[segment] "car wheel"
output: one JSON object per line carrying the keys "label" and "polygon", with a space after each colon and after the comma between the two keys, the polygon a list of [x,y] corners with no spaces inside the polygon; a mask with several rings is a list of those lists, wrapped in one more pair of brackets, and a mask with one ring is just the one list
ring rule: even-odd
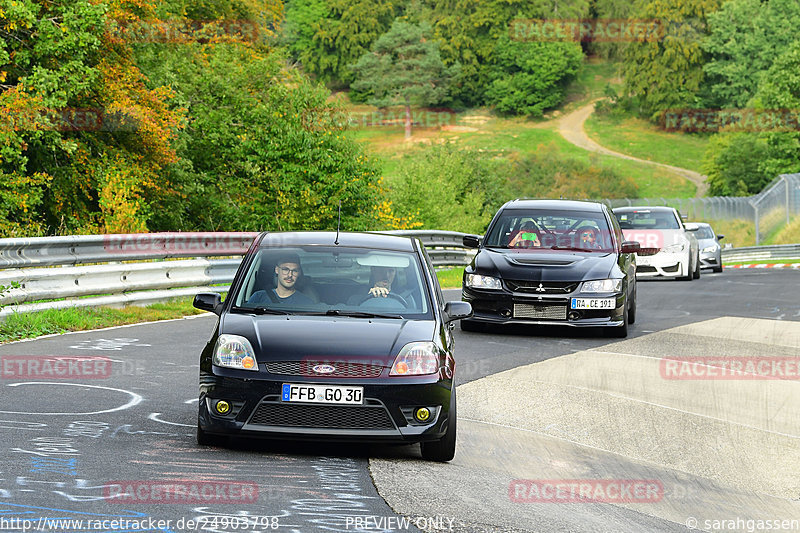
{"label": "car wheel", "polygon": [[636,290],[634,287],[632,299],[632,303],[628,310],[628,324],[634,324],[636,319]]}
{"label": "car wheel", "polygon": [[472,320],[462,319],[460,322],[460,327],[462,331],[475,332],[481,332],[485,330],[485,325],[480,322]]}
{"label": "car wheel", "polygon": [[700,262],[698,257],[696,264],[695,270],[693,274],[693,278],[695,279],[699,279],[700,277],[701,271],[700,273],[701,267]]}
{"label": "car wheel", "polygon": [[628,302],[626,299],[626,308],[623,314],[623,324],[620,326],[609,328],[606,331],[607,336],[618,338],[624,338],[628,336],[628,326],[630,322],[629,318],[630,314],[630,309],[628,306]]}
{"label": "car wheel", "polygon": [[421,449],[422,457],[426,460],[440,462],[446,462],[452,460],[455,455],[457,426],[456,401],[456,396],[455,385],[453,385],[449,412],[448,417],[448,425],[446,433],[444,437],[437,441],[425,442],[421,443]]}
{"label": "car wheel", "polygon": [[723,272],[723,267],[721,264],[719,267],[715,267],[711,270],[716,273],[720,273]]}

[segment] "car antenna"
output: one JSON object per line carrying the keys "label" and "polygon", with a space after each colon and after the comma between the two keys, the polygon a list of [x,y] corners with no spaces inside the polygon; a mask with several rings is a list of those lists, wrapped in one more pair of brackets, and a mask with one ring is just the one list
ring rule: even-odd
{"label": "car antenna", "polygon": [[337,231],[336,238],[334,244],[337,245],[339,244],[339,235],[341,220],[341,200],[339,200],[338,218],[337,223]]}

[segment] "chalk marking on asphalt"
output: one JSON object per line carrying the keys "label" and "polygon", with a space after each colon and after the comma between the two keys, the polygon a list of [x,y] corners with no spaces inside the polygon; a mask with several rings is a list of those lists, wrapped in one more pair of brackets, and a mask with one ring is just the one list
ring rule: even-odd
{"label": "chalk marking on asphalt", "polygon": [[28,385],[44,385],[71,386],[100,389],[108,390],[125,393],[131,396],[131,400],[126,404],[111,409],[89,412],[52,413],[38,412],[24,412],[0,410],[0,413],[11,414],[34,415],[54,416],[71,415],[91,415],[107,413],[124,410],[139,404],[144,399],[141,395],[122,389],[93,385],[89,385],[78,383],[37,382],[23,382],[9,384],[6,386],[13,387]]}
{"label": "chalk marking on asphalt", "polygon": [[194,425],[188,424],[178,423],[162,420],[158,418],[161,413],[152,413],[146,417],[150,420],[161,423],[169,425],[179,426],[186,427],[195,427]]}

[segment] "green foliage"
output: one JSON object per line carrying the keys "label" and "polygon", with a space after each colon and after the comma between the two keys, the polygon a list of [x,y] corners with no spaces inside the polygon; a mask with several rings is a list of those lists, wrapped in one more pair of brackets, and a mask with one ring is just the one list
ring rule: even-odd
{"label": "green foliage", "polygon": [[347,85],[354,80],[350,68],[391,25],[393,21],[403,10],[403,2],[393,2],[389,0],[331,0],[323,2],[316,0],[291,0],[287,6],[287,39],[293,55],[303,66],[305,71],[332,85]]}
{"label": "green foliage", "polygon": [[[634,18],[634,3],[630,0],[595,0],[592,4],[590,13],[590,17],[605,20],[626,20]],[[600,57],[607,59],[617,60],[623,57],[627,43],[610,40],[600,40],[588,43],[588,51],[587,55],[595,54]]]}
{"label": "green foliage", "polygon": [[711,140],[703,164],[703,170],[708,177],[709,191],[709,196],[745,196],[758,193],[774,176],[767,175],[761,169],[762,163],[767,154],[767,143],[755,133],[724,133],[714,136]]}
{"label": "green foliage", "polygon": [[694,107],[703,79],[703,66],[707,59],[701,46],[702,39],[706,32],[706,17],[718,9],[723,0],[635,0],[634,17],[650,20],[657,19],[664,22],[668,30],[662,40],[652,36],[646,40],[630,43],[625,52],[624,72],[627,94],[637,97],[643,113],[655,119],[663,110]]}
{"label": "green foliage", "polygon": [[447,65],[458,64],[462,67],[453,91],[453,97],[465,106],[480,105],[485,102],[485,94],[492,81],[492,73],[496,45],[501,36],[509,34],[511,22],[516,19],[547,18],[573,19],[586,17],[589,10],[589,0],[576,0],[565,3],[548,0],[422,0],[420,19],[431,21],[434,28],[434,36],[440,41],[442,57]]}
{"label": "green foliage", "polygon": [[377,167],[345,133],[340,118],[345,113],[327,102],[329,92],[294,69],[286,69],[284,56],[277,51],[266,52],[236,45],[216,45],[194,44],[178,50],[148,47],[140,51],[140,57],[155,84],[170,83],[176,94],[176,103],[186,107],[190,120],[178,141],[178,153],[181,163],[172,167],[169,179],[178,185],[180,196],[162,204],[154,214],[153,229],[214,230],[294,230],[335,228],[339,199],[342,203],[343,226],[351,230],[374,229],[377,220],[375,211],[380,201]]}
{"label": "green foliage", "polygon": [[619,176],[614,171],[601,167],[596,160],[588,163],[575,159],[562,157],[552,150],[547,150],[537,154],[527,154],[516,161],[509,179],[509,185],[515,196],[537,198],[556,198],[560,197],[573,199],[638,197],[638,186],[631,178]]}
{"label": "green foliage", "polygon": [[493,80],[486,95],[486,102],[506,114],[522,114],[538,117],[542,116],[544,110],[557,106],[563,101],[566,85],[579,71],[583,57],[582,50],[578,44],[566,42],[534,42],[530,43],[513,41],[504,33],[498,42],[494,57],[495,63],[492,73]]}
{"label": "green foliage", "polygon": [[457,71],[457,65],[446,68],[439,55],[438,43],[430,39],[430,28],[427,24],[419,26],[401,21],[395,21],[390,30],[374,43],[370,52],[364,54],[352,68],[357,80],[352,84],[353,90],[371,93],[369,103],[378,107],[386,107],[400,104],[404,105],[429,106],[444,102],[447,98],[450,81]]}
{"label": "green foliage", "polygon": [[496,210],[507,198],[505,179],[508,174],[506,162],[495,160],[485,152],[445,145],[434,147],[422,153],[406,157],[401,166],[400,174],[392,183],[388,195],[397,211],[413,215],[421,223],[423,228],[482,233]]}
{"label": "green foliage", "polygon": [[[711,194],[731,195],[745,195],[757,193],[779,174],[800,172],[800,134],[796,131],[764,131],[749,133],[735,133],[723,132],[715,136],[705,156],[704,169],[708,174]],[[758,91],[749,104],[756,110],[800,110],[800,41],[795,41],[775,61],[763,76]]]}
{"label": "green foliage", "polygon": [[800,24],[800,4],[795,0],[729,0],[718,12],[708,15],[709,33],[702,47],[712,57],[703,67],[707,77],[706,82],[710,95],[707,107],[743,108],[755,94],[764,75],[775,59],[778,52],[784,50],[794,41],[798,39],[796,29]]}

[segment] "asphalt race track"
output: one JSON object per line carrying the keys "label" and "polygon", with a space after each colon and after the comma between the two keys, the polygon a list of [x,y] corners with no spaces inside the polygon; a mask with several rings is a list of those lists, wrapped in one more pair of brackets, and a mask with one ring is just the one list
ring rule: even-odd
{"label": "asphalt race track", "polygon": [[[594,330],[503,328],[485,334],[456,331],[459,427],[457,458],[447,465],[422,462],[418,447],[367,447],[320,444],[231,441],[226,447],[202,448],[195,444],[198,354],[214,327],[214,315],[45,338],[0,346],[3,370],[0,386],[0,433],[5,450],[0,465],[0,531],[314,532],[498,531],[639,533],[653,531],[785,531],[800,530],[800,389],[797,367],[789,363],[800,356],[800,270],[745,269],[704,275],[696,281],[640,281],[637,320],[628,339],[607,339]],[[97,358],[79,369],[80,378],[21,374],[17,361],[52,355]],[[719,361],[769,360],[764,375],[722,376],[709,358]],[[690,377],[669,366],[668,358],[705,357]],[[573,497],[590,490],[593,501]],[[460,292],[445,291],[454,300]]]}

